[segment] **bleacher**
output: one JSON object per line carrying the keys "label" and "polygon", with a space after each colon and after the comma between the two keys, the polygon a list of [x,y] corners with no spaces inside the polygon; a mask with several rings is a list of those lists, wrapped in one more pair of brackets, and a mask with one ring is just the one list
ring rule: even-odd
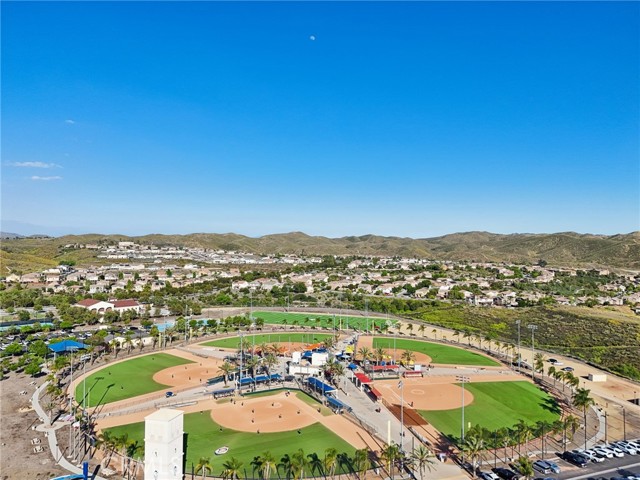
{"label": "bleacher", "polygon": [[234,394],[235,390],[234,388],[227,388],[225,389],[217,390],[211,393],[214,399],[221,398],[229,396],[231,396]]}
{"label": "bleacher", "polygon": [[348,412],[349,412],[353,409],[341,401],[333,397],[327,395],[326,399],[327,403],[334,408],[338,410],[344,410]]}
{"label": "bleacher", "polygon": [[309,377],[307,380],[308,384],[317,391],[319,391],[324,394],[335,390],[335,388],[323,382],[317,378],[315,377]]}

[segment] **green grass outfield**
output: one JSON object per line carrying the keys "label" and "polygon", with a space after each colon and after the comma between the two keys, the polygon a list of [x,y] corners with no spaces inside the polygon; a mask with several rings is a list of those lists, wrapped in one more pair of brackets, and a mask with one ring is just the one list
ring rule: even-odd
{"label": "green grass outfield", "polygon": [[[263,343],[271,344],[276,343],[280,344],[284,346],[289,342],[309,343],[309,344],[322,342],[323,340],[332,336],[331,334],[321,334],[312,332],[302,333],[284,333],[259,334],[255,335],[242,335],[246,341],[255,343],[255,345],[259,345]],[[200,345],[224,348],[238,348],[240,340],[238,336],[209,341]]]}
{"label": "green grass outfield", "polygon": [[[416,340],[395,339],[395,347],[400,350],[409,350],[425,354],[429,356],[434,364],[449,364],[479,366],[499,366],[499,363],[489,358],[471,351],[456,347]],[[373,343],[374,348],[394,349],[394,339],[389,337],[382,338],[374,338]]]}
{"label": "green grass outfield", "polygon": [[[386,319],[359,316],[335,315],[325,315],[310,313],[267,312],[263,311],[256,311],[252,313],[254,318],[262,318],[266,324],[284,324],[293,325],[296,320],[300,326],[307,327],[313,326],[333,329],[335,320],[335,327],[339,328],[342,322],[342,328],[356,328],[360,330],[371,330],[374,324],[379,327],[386,323]],[[393,325],[397,321],[389,319]]]}
{"label": "green grass outfield", "polygon": [[124,361],[107,367],[88,376],[85,381],[78,384],[75,391],[76,401],[81,405],[85,388],[87,393],[86,406],[92,406],[113,402],[160,390],[167,388],[167,386],[154,381],[151,377],[156,373],[167,368],[194,362],[165,353],[157,353]]}
{"label": "green grass outfield", "polygon": [[[464,409],[466,427],[478,424],[492,431],[501,428],[511,428],[521,419],[529,425],[533,425],[538,421],[554,422],[560,418],[560,409],[554,398],[544,392],[531,383],[524,381],[514,382],[489,382],[467,383],[465,389],[473,394],[474,398],[473,402]],[[448,410],[434,411],[427,411],[421,410],[420,414],[440,432],[455,440],[459,440],[461,427],[461,408]]]}
{"label": "green grass outfield", "polygon": [[[254,457],[270,450],[278,463],[284,454],[291,454],[302,448],[306,454],[317,453],[321,459],[326,448],[333,447],[339,452],[344,452],[352,456],[356,449],[319,423],[300,429],[301,435],[296,430],[270,433],[258,433],[241,432],[228,429],[220,430],[220,426],[212,420],[208,410],[203,413],[184,414],[184,431],[187,435],[185,447],[186,455],[186,471],[190,472],[192,462],[195,466],[201,457],[209,457],[214,468],[212,473],[219,476],[223,469],[222,463],[234,457],[242,461],[248,477],[251,477],[252,469],[251,462]],[[112,434],[118,436],[128,433],[128,438],[143,445],[144,433],[144,421],[106,429]],[[218,456],[214,454],[215,449],[226,445],[230,448],[227,454]],[[140,456],[144,456],[143,448]]]}

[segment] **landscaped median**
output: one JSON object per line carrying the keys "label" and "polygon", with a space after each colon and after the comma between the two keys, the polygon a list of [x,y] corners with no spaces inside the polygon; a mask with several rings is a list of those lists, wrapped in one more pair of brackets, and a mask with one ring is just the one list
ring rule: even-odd
{"label": "landscaped median", "polygon": [[155,353],[112,364],[95,372],[76,385],[75,392],[76,401],[81,405],[85,404],[89,407],[110,403],[165,389],[167,385],[159,383],[153,380],[154,375],[164,369],[181,365],[193,363],[189,360],[165,353]]}

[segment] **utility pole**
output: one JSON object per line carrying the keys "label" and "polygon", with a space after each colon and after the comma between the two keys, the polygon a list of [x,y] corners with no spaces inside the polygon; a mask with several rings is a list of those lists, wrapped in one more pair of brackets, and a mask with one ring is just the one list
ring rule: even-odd
{"label": "utility pole", "polygon": [[532,352],[532,359],[531,363],[532,373],[532,380],[535,379],[535,354],[534,333],[536,329],[537,331],[537,325],[533,324],[529,324],[527,328],[531,330]]}

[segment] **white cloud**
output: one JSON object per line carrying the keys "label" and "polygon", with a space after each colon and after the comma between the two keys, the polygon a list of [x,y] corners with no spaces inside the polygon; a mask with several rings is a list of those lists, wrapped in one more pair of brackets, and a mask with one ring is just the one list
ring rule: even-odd
{"label": "white cloud", "polygon": [[31,176],[30,179],[34,181],[51,181],[60,180],[64,177],[58,176]]}
{"label": "white cloud", "polygon": [[75,124],[75,121],[71,119],[68,119],[64,121],[66,122],[64,123],[69,124]]}
{"label": "white cloud", "polygon": [[59,165],[54,163],[48,163],[37,161],[29,161],[25,162],[14,162],[7,164],[8,166],[24,168],[63,168]]}

